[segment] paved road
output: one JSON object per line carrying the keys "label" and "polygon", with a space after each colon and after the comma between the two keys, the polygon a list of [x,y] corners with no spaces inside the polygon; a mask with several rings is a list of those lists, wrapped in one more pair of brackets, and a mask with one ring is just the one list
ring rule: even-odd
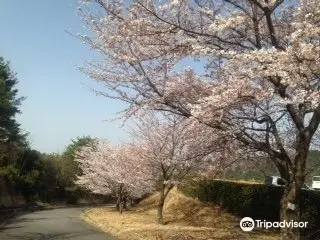
{"label": "paved road", "polygon": [[0,227],[0,239],[3,240],[72,240],[116,240],[110,236],[87,224],[78,217],[82,212],[81,208],[62,208],[60,209],[39,211],[19,216],[12,220],[6,225]]}

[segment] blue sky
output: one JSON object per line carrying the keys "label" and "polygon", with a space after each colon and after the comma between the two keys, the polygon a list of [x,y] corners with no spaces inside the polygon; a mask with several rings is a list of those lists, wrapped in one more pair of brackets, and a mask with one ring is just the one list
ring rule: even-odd
{"label": "blue sky", "polygon": [[109,122],[104,120],[116,117],[118,112],[125,107],[122,103],[94,95],[86,86],[96,88],[95,83],[77,69],[82,60],[86,60],[94,56],[81,41],[65,33],[66,29],[72,33],[85,32],[82,21],[76,13],[77,5],[77,0],[34,0],[30,1],[8,0],[1,0],[0,7],[0,55],[11,62],[11,69],[17,73],[19,94],[27,97],[21,108],[22,112],[18,119],[24,129],[30,133],[30,141],[33,148],[43,152],[60,152],[70,143],[70,139],[85,135],[108,138],[115,143],[127,138],[124,129],[120,129],[121,121]]}

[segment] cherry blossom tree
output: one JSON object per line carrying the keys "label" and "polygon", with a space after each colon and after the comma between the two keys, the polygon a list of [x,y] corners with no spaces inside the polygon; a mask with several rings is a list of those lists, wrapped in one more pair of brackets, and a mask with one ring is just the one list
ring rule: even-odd
{"label": "cherry blossom tree", "polygon": [[[109,90],[100,94],[127,102],[129,107],[124,111],[126,117],[134,115],[139,111],[158,110],[175,113],[186,118],[195,119],[244,146],[262,155],[268,156],[287,182],[281,202],[281,220],[298,220],[300,191],[306,175],[306,162],[309,148],[320,121],[320,85],[319,81],[320,61],[320,1],[316,0],[285,1],[281,0],[180,0],[166,1],[134,0],[129,2],[118,0],[93,0],[78,10],[91,31],[91,37],[78,35],[81,39],[104,57],[104,61],[89,63],[81,69],[94,79],[102,83]],[[296,239],[298,229],[284,228],[283,239]],[[182,66],[200,64],[205,68],[203,69]]]}
{"label": "cherry blossom tree", "polygon": [[152,191],[152,182],[149,181],[148,171],[142,161],[138,158],[137,149],[127,146],[113,146],[106,140],[98,140],[82,148],[76,155],[76,161],[78,162],[83,174],[78,177],[76,184],[84,187],[92,192],[107,195],[111,194],[117,197],[117,207],[121,214],[124,206],[126,208],[126,201],[127,197],[139,198]]}
{"label": "cherry blossom tree", "polygon": [[152,173],[154,182],[158,187],[160,194],[158,205],[158,222],[163,225],[163,209],[166,198],[171,189],[184,181],[189,176],[198,175],[212,175],[230,164],[229,156],[234,150],[223,147],[217,143],[225,140],[216,135],[212,129],[191,119],[186,119],[180,116],[169,114],[148,114],[139,119],[136,127],[133,132],[134,140],[141,150],[139,155],[148,168]]}

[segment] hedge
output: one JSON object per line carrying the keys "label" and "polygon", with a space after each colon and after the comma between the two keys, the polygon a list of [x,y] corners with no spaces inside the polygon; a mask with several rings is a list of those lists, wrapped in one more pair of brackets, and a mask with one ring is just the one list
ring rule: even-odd
{"label": "hedge", "polygon": [[[214,204],[219,205],[226,211],[240,217],[250,217],[258,220],[275,221],[279,221],[280,215],[280,200],[283,193],[283,187],[271,186],[267,186],[263,184],[248,183],[222,180],[201,180],[199,181],[191,181],[179,188],[185,193],[185,195],[197,198],[201,201]],[[320,191],[308,190],[302,190],[300,205],[301,212],[300,221],[308,221],[308,229],[320,229]]]}

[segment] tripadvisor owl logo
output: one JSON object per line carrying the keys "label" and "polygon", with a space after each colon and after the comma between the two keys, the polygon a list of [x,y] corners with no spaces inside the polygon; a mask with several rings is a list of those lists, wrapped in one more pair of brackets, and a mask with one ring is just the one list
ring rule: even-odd
{"label": "tripadvisor owl logo", "polygon": [[243,231],[248,232],[253,230],[255,226],[255,223],[253,219],[249,217],[244,217],[240,222],[240,227]]}

